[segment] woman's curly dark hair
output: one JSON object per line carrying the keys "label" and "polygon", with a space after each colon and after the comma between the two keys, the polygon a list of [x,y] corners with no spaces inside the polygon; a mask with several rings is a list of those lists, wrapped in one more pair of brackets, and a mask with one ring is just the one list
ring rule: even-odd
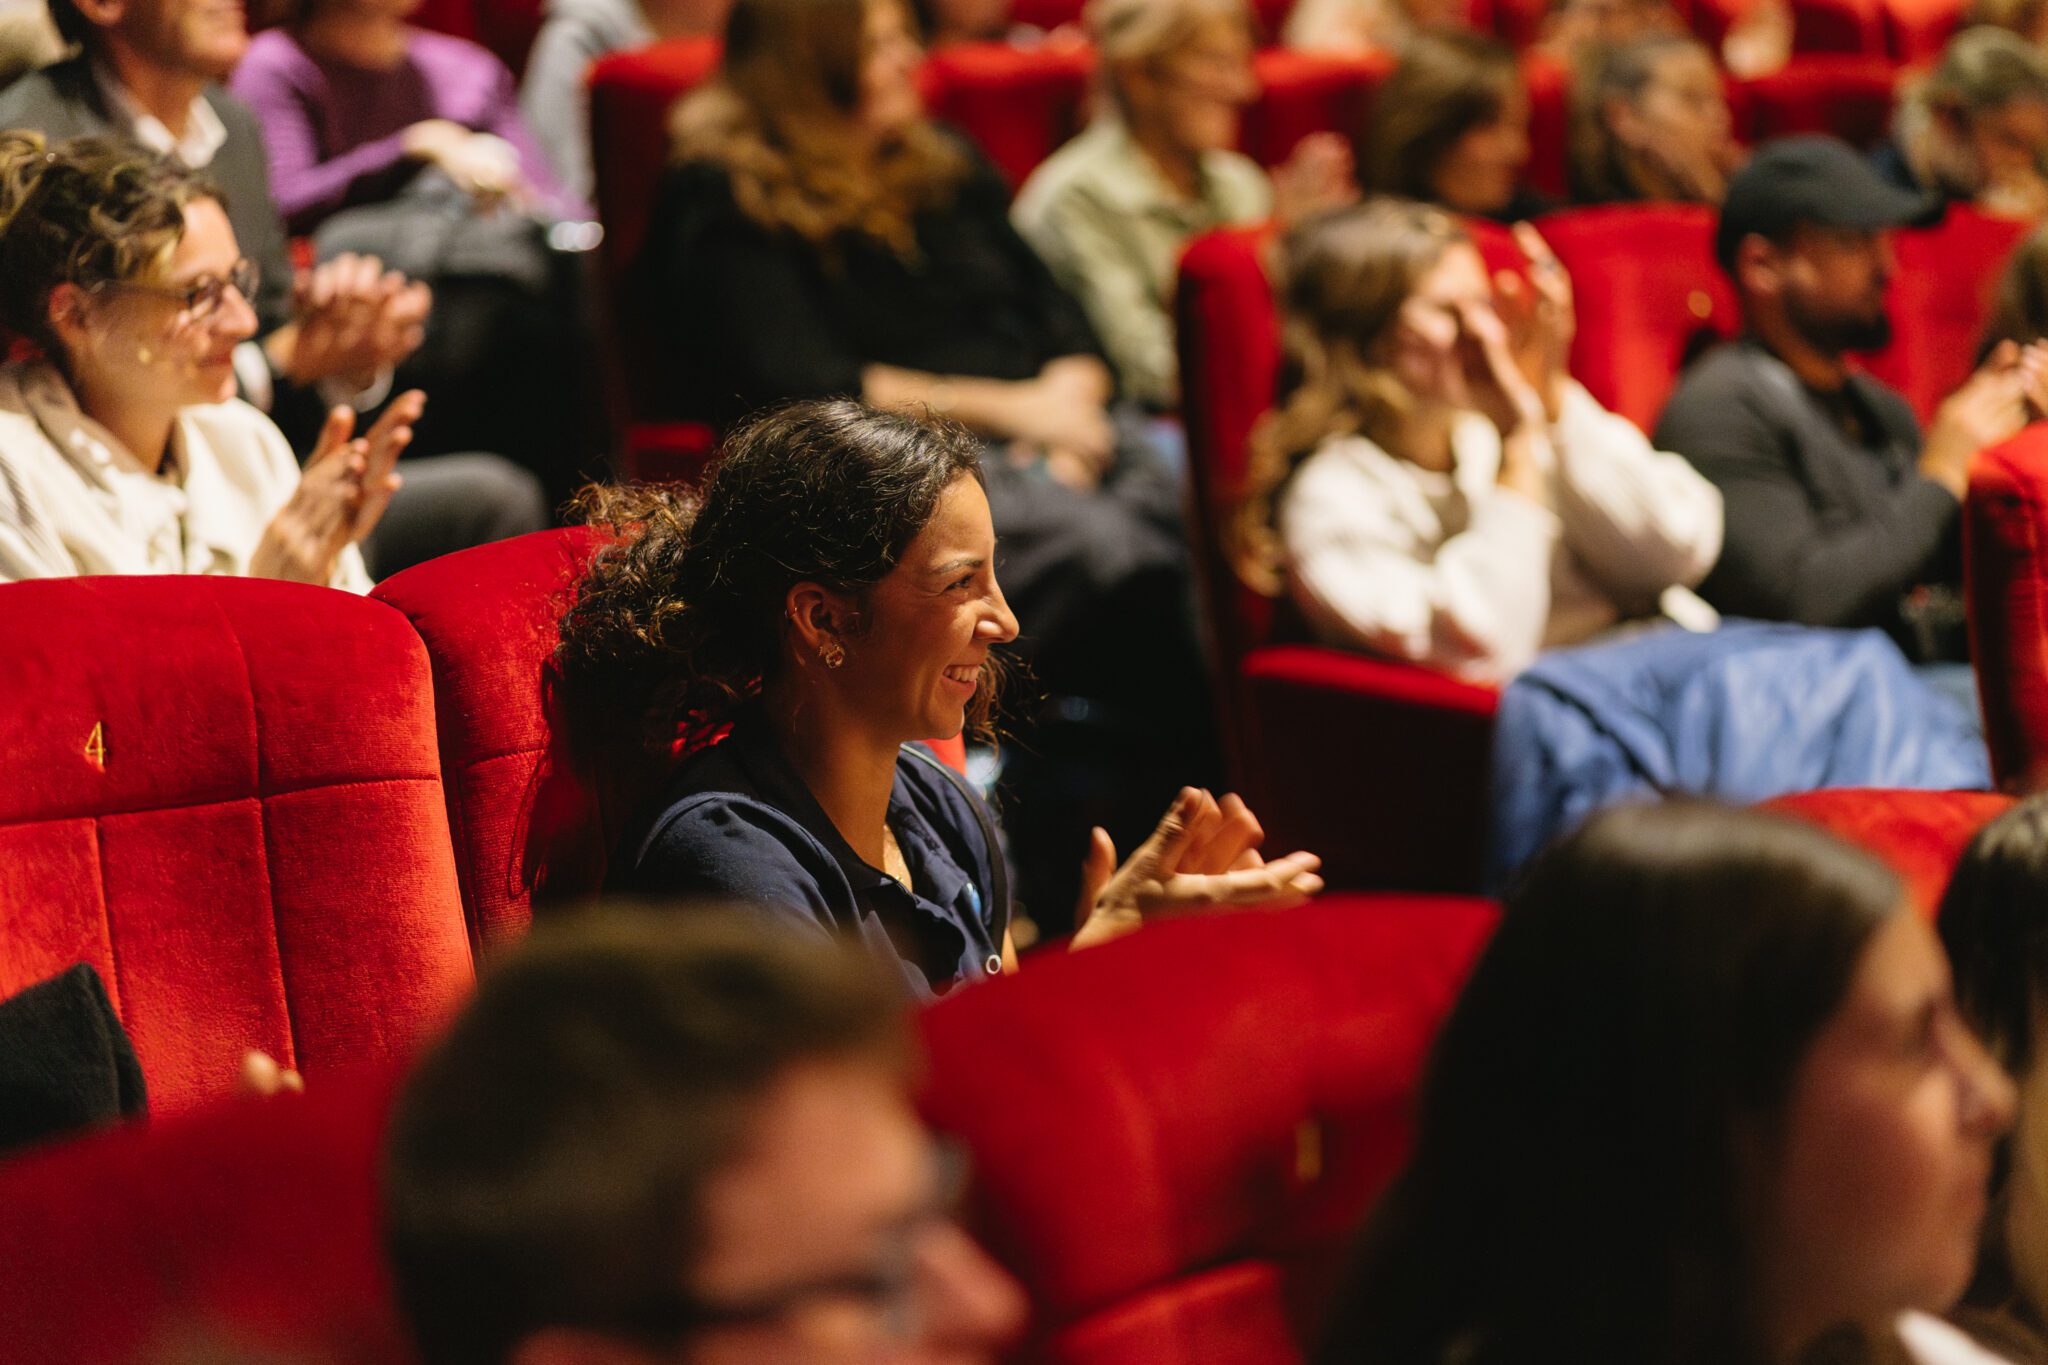
{"label": "woman's curly dark hair", "polygon": [[[594,557],[562,622],[557,663],[580,708],[645,718],[650,745],[666,748],[680,732],[722,724],[779,667],[786,592],[805,580],[857,596],[886,577],[933,515],[942,492],[961,476],[981,480],[979,441],[960,428],[873,409],[851,400],[796,402],[750,419],[726,439],[719,464],[700,496],[658,486],[591,487],[578,500],[586,519],[619,537]],[[999,674],[992,655],[968,712],[969,732],[986,736]]]}

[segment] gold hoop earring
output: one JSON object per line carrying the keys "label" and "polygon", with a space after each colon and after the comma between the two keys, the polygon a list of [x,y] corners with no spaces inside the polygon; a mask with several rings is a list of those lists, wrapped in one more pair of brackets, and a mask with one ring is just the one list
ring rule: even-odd
{"label": "gold hoop earring", "polygon": [[827,640],[817,649],[820,660],[827,669],[837,669],[845,663],[846,654],[842,645],[833,640]]}

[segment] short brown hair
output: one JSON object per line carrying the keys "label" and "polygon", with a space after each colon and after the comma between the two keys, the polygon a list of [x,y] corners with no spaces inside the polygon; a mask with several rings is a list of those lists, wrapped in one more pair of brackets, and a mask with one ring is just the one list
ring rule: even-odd
{"label": "short brown hair", "polygon": [[203,178],[177,164],[107,138],[76,138],[49,149],[40,133],[0,132],[0,325],[34,343],[53,359],[61,357],[48,320],[49,296],[63,282],[86,288],[143,279],[162,269],[184,234],[184,208],[197,199],[221,200],[220,191]]}
{"label": "short brown hair", "polygon": [[398,1104],[388,1144],[384,1182],[389,1245],[399,1295],[427,1365],[499,1365],[521,1340],[549,1326],[579,1327],[632,1339],[649,1307],[673,1300],[703,1247],[698,1207],[705,1183],[734,1159],[756,1102],[780,1078],[803,1063],[844,1060],[901,1072],[909,1057],[902,996],[872,959],[850,944],[799,936],[754,910],[605,910],[544,926],[484,977],[472,1002],[411,1075]]}
{"label": "short brown hair", "polygon": [[1399,63],[1375,97],[1361,155],[1361,182],[1368,193],[1394,194],[1422,200],[1435,200],[1434,174],[1454,144],[1463,136],[1500,118],[1523,79],[1513,50],[1496,39],[1464,30],[1435,30],[1416,33],[1402,48]]}

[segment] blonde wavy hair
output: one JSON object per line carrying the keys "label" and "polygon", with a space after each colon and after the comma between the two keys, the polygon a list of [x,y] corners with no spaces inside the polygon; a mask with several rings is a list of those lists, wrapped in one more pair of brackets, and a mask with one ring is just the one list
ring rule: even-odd
{"label": "blonde wavy hair", "polygon": [[924,119],[873,149],[858,134],[867,7],[900,0],[737,0],[727,22],[721,71],[714,82],[680,102],[671,120],[672,150],[677,162],[709,160],[728,172],[736,204],[751,219],[769,230],[788,230],[824,251],[839,233],[850,230],[878,241],[906,260],[916,258],[915,215],[950,203],[971,167],[966,151]]}
{"label": "blonde wavy hair", "polygon": [[1360,434],[1386,447],[1412,404],[1412,394],[1389,366],[1388,350],[1401,307],[1449,248],[1470,238],[1452,216],[1432,206],[1395,198],[1378,198],[1309,220],[1283,241],[1280,285],[1286,384],[1284,397],[1252,430],[1244,498],[1231,519],[1228,552],[1238,574],[1253,590],[1275,597],[1284,590],[1284,559],[1274,519],[1280,494],[1299,465],[1328,439]]}

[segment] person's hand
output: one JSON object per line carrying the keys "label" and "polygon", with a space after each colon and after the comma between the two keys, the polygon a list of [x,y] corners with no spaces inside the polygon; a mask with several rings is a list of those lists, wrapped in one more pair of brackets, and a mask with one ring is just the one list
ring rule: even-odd
{"label": "person's hand", "polygon": [[331,583],[339,555],[373,529],[401,482],[393,467],[412,436],[412,425],[423,409],[425,396],[415,389],[395,400],[366,437],[354,438],[355,413],[338,405],[329,414],[292,497],[271,521],[251,556],[251,576],[321,584]]}
{"label": "person's hand", "polygon": [[1264,832],[1240,798],[1228,794],[1220,803],[1208,792],[1190,788],[1181,792],[1152,834],[1120,868],[1116,866],[1115,849],[1107,833],[1096,827],[1083,865],[1082,888],[1073,947],[1086,947],[1128,934],[1153,915],[1227,906],[1281,908],[1301,903],[1322,889],[1317,856],[1299,851],[1267,864],[1256,851]]}
{"label": "person's hand", "polygon": [[1922,476],[1947,488],[1960,501],[1967,492],[1970,465],[1978,451],[2014,435],[2027,421],[2030,390],[2043,372],[2043,360],[2024,360],[2025,353],[2013,342],[2001,342],[1984,364],[1936,410],[1917,465]]}
{"label": "person's hand", "polygon": [[1542,398],[1517,363],[1504,325],[1495,309],[1483,304],[1467,304],[1458,309],[1460,328],[1457,344],[1474,408],[1490,419],[1504,437],[1525,429],[1543,429],[1546,418]]}
{"label": "person's hand", "polygon": [[1297,144],[1284,163],[1272,171],[1273,217],[1282,228],[1290,227],[1314,215],[1355,202],[1360,197],[1353,170],[1353,153],[1349,140],[1328,131],[1312,133]]}
{"label": "person's hand", "polygon": [[2048,215],[2048,179],[2030,165],[2003,173],[1994,173],[1976,199],[1975,206],[1988,215],[2033,222]]}
{"label": "person's hand", "polygon": [[1555,421],[1561,409],[1563,392],[1569,377],[1569,359],[1576,328],[1575,300],[1570,275],[1540,234],[1529,222],[1518,222],[1512,229],[1516,242],[1529,263],[1528,277],[1533,291],[1533,306],[1529,311],[1529,351],[1536,373],[1525,372],[1534,384],[1550,420]]}
{"label": "person's hand", "polygon": [[1050,362],[1036,378],[1018,385],[1010,424],[1013,436],[1024,446],[1049,456],[1058,451],[1064,460],[1093,471],[1097,481],[1113,460],[1116,447],[1116,433],[1105,406],[1111,390],[1107,369],[1091,357],[1063,357]]}
{"label": "person's hand", "polygon": [[234,1087],[237,1094],[254,1097],[266,1097],[284,1093],[304,1094],[305,1086],[302,1076],[294,1069],[283,1067],[265,1051],[250,1049],[244,1054]]}
{"label": "person's hand", "polygon": [[412,124],[403,131],[402,144],[407,157],[434,165],[461,189],[487,202],[514,194],[523,187],[516,148],[504,139],[488,133],[476,132],[446,119],[429,119]]}
{"label": "person's hand", "polygon": [[427,286],[385,269],[376,257],[344,253],[299,274],[294,285],[294,321],[265,341],[280,372],[301,385],[335,378],[364,388],[382,371],[399,363],[420,345],[433,298]]}

